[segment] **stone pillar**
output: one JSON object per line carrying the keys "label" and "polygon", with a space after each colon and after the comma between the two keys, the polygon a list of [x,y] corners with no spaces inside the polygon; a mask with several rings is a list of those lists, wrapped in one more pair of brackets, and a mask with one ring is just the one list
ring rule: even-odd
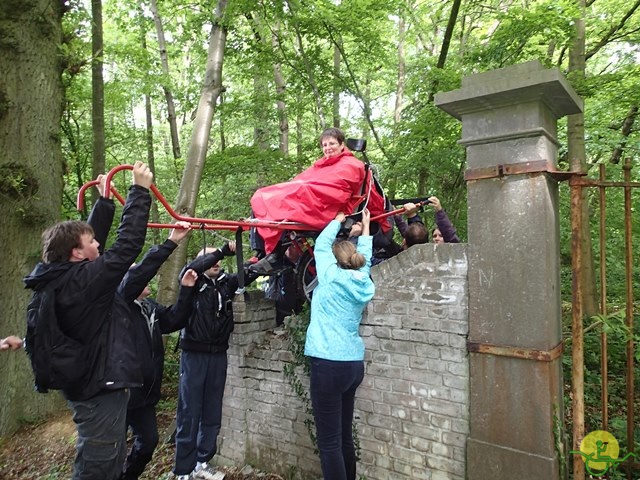
{"label": "stone pillar", "polygon": [[463,78],[461,89],[436,95],[435,102],[437,106],[462,121],[462,143],[467,150],[469,269],[469,301],[470,433],[467,445],[467,476],[468,480],[559,479],[565,466],[559,463],[558,449],[563,447],[563,424],[558,200],[556,168],[557,154],[557,118],[582,111],[582,101],[557,69],[546,69],[535,61]]}

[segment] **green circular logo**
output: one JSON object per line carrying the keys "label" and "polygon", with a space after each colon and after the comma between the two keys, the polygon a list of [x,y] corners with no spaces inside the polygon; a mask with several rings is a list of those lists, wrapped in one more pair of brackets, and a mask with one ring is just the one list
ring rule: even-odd
{"label": "green circular logo", "polygon": [[585,455],[580,455],[589,470],[595,470],[606,471],[612,464],[612,460],[616,460],[620,454],[619,445],[615,437],[608,432],[600,430],[591,432],[585,436],[580,445],[580,451]]}

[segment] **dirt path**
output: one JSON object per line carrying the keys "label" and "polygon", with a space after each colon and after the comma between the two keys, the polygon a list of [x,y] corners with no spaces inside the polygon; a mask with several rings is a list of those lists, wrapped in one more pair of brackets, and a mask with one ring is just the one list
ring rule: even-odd
{"label": "dirt path", "polygon": [[[57,480],[70,478],[75,451],[76,433],[70,412],[63,412],[62,414],[49,418],[46,422],[24,426],[11,437],[3,440],[0,444],[0,480]],[[162,444],[157,448],[152,461],[148,466],[141,480],[160,480],[175,478],[170,474],[173,464],[174,449],[172,445]],[[242,469],[220,469],[226,473],[225,480],[283,480],[282,476],[254,471],[250,466]],[[166,437],[165,432],[171,423],[173,415],[167,412],[159,412],[158,419],[161,441]]]}

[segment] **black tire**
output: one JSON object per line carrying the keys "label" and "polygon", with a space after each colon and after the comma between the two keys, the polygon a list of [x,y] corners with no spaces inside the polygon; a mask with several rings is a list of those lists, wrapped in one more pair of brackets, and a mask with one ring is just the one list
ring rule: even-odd
{"label": "black tire", "polygon": [[307,250],[302,255],[296,265],[296,284],[299,298],[310,301],[311,299],[313,290],[317,284],[317,279],[315,267],[315,259],[311,251]]}

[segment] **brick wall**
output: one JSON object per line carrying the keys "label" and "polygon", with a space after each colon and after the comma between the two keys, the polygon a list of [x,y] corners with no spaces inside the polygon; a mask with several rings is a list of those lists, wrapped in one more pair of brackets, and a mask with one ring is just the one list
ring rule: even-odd
{"label": "brick wall", "polygon": [[[468,368],[466,341],[468,326],[466,244],[426,245],[416,246],[372,269],[377,295],[368,307],[360,329],[366,345],[366,375],[357,393],[355,414],[361,455],[358,472],[369,480],[410,479],[465,479],[465,445],[468,432]],[[300,397],[293,391],[283,373],[283,368],[291,359],[283,329],[275,329],[274,309],[258,292],[251,292],[233,303],[237,323],[229,353],[229,366],[218,462],[229,465],[250,464],[262,469],[294,478],[316,479],[321,477],[319,462],[305,424],[310,418]],[[298,375],[308,392],[308,381],[299,369]]]}

